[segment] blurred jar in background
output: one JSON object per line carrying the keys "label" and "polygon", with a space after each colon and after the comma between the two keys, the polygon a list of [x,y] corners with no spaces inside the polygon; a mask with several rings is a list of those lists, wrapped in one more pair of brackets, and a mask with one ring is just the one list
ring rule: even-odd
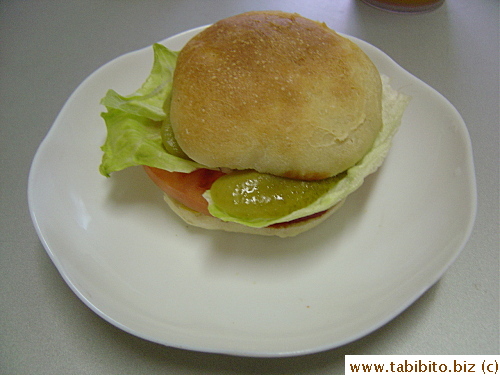
{"label": "blurred jar in background", "polygon": [[375,7],[386,10],[397,12],[425,12],[433,10],[437,8],[444,3],[444,0],[361,0],[364,2]]}

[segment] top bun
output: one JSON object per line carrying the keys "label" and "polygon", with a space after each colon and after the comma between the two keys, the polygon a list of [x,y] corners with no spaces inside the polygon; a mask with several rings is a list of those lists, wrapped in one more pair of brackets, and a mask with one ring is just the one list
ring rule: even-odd
{"label": "top bun", "polygon": [[324,179],[344,171],[358,162],[370,149],[382,125],[381,104],[382,89],[380,75],[373,63],[356,44],[340,36],[325,25],[294,14],[275,11],[258,11],[245,13],[224,19],[205,29],[190,40],[180,52],[174,76],[170,117],[175,137],[186,154],[195,161],[212,168],[251,169],[275,175],[306,180]]}

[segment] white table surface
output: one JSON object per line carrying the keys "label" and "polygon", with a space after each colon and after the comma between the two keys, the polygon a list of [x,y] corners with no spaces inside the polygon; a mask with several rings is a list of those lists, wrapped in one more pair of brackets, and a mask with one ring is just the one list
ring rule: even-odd
{"label": "white table surface", "polygon": [[[400,15],[374,9],[356,0],[269,1],[191,0],[111,1],[37,0],[35,1],[0,1],[0,344],[0,374],[339,374],[343,372],[345,354],[499,354],[499,152],[499,0],[449,0],[435,12],[419,15]],[[179,350],[148,342],[119,330],[96,315],[73,294],[49,259],[36,234],[29,215],[26,192],[28,172],[35,152],[67,98],[82,80],[103,64],[124,53],[144,47],[182,31],[242,12],[256,9],[277,9],[297,12],[307,17],[325,22],[333,29],[362,39],[380,48],[406,69],[444,95],[459,111],[467,124],[473,146],[478,188],[478,215],[471,238],[460,256],[440,281],[398,317],[370,335],[337,349],[301,357],[283,358],[244,358]]]}

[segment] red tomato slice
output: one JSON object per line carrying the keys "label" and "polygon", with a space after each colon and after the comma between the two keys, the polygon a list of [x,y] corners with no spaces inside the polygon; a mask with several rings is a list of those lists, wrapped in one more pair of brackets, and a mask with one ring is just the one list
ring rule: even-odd
{"label": "red tomato slice", "polygon": [[152,167],[144,166],[145,171],[148,175],[159,188],[167,194],[193,210],[209,215],[208,208],[208,203],[202,195],[205,191],[209,189],[215,180],[223,175],[223,172],[206,169],[199,169],[190,173],[172,172]]}

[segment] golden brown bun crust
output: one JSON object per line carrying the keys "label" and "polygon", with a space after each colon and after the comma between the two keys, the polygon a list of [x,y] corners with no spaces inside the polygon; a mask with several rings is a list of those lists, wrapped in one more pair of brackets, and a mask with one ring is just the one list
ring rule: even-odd
{"label": "golden brown bun crust", "polygon": [[281,227],[276,227],[255,228],[232,222],[225,222],[217,218],[200,213],[192,210],[165,194],[164,199],[171,209],[188,224],[198,227],[211,230],[223,230],[228,232],[232,232],[282,237],[282,238],[295,236],[311,229],[317,226],[331,216],[337,209],[341,207],[344,202],[343,200],[331,208],[325,213],[318,217]]}
{"label": "golden brown bun crust", "polygon": [[171,120],[175,136],[180,146],[193,160],[210,167],[224,167],[234,169],[254,169],[260,172],[300,179],[321,179],[338,174],[358,162],[368,151],[381,127],[381,80],[376,67],[358,46],[329,29],[326,25],[290,13],[264,11],[245,13],[222,20],[209,27],[190,40],[180,53],[174,76],[171,110]]}

